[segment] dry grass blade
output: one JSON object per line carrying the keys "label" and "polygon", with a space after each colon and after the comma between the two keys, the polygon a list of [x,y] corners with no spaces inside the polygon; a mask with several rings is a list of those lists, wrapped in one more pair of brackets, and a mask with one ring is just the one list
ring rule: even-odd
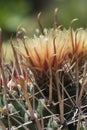
{"label": "dry grass blade", "polygon": [[55,30],[58,26],[57,21],[57,15],[58,9],[57,7],[54,11],[54,23],[53,24]]}
{"label": "dry grass blade", "polygon": [[53,102],[52,101],[52,72],[51,65],[49,65],[50,76],[50,80],[49,91],[49,103]]}
{"label": "dry grass blade", "polygon": [[60,90],[60,83],[59,79],[60,81],[59,76],[59,72],[57,71],[55,76],[56,80],[57,90],[57,92],[59,103],[60,117],[61,124],[65,123],[64,122],[64,102],[63,102]]}
{"label": "dry grass blade", "polygon": [[43,35],[44,35],[43,28],[40,22],[40,20],[41,12],[40,12],[37,17],[38,24],[41,32],[42,34]]}
{"label": "dry grass blade", "polygon": [[81,112],[80,114],[81,111],[79,107],[79,109],[78,120],[77,126],[77,130],[80,130],[80,126],[81,118]]}
{"label": "dry grass blade", "polygon": [[78,102],[79,90],[79,76],[78,72],[79,74],[78,65],[78,59],[77,57],[76,64],[76,69],[75,67],[76,73],[76,104],[78,108]]}
{"label": "dry grass blade", "polygon": [[19,63],[17,54],[14,46],[12,42],[12,37],[10,42],[12,47],[12,48],[15,60],[16,65],[18,72],[19,75],[21,75],[21,71]]}
{"label": "dry grass blade", "polygon": [[36,125],[38,130],[41,130],[40,121],[39,123],[38,117],[35,117],[32,106],[31,105],[28,95],[28,94],[25,87],[25,81],[23,77],[24,76],[20,76],[20,84],[22,87],[22,91],[24,95],[24,97],[27,103],[28,109],[30,113],[32,121],[35,121]]}

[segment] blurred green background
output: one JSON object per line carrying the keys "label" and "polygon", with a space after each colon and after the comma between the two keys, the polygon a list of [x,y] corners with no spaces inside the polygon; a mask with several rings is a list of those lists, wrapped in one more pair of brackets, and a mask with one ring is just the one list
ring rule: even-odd
{"label": "blurred green background", "polygon": [[37,19],[37,14],[41,11],[43,12],[41,20],[43,27],[52,27],[53,23],[53,15],[54,9],[57,7],[59,9],[58,16],[58,25],[63,24],[67,29],[69,25],[71,20],[75,18],[78,18],[79,20],[80,21],[76,22],[74,28],[82,27],[86,28],[87,26],[87,0],[8,0],[0,0],[0,27],[2,28],[3,32],[3,41],[5,41],[9,39],[12,33],[15,33],[18,27],[22,27],[26,28],[27,31],[30,37],[32,36],[36,28],[38,28]]}

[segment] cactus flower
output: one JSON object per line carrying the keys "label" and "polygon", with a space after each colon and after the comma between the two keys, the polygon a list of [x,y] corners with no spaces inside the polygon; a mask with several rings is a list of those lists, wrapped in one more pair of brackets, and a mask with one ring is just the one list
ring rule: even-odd
{"label": "cactus flower", "polygon": [[[26,44],[28,51],[30,59],[32,62],[33,67],[37,68],[38,69],[43,69],[47,70],[49,66],[50,63],[51,65],[51,67],[55,67],[56,62],[56,60],[58,65],[59,65],[65,60],[68,58],[70,59],[75,56],[81,56],[82,52],[84,54],[86,54],[87,48],[87,39],[86,41],[87,35],[87,31],[83,29],[78,30],[74,31],[72,29],[72,35],[70,29],[66,30],[67,29],[60,30],[62,29],[49,29],[51,30],[46,30],[44,35],[40,35],[39,37],[36,36],[32,39],[28,39],[26,42]],[[25,55],[26,59],[27,59],[27,54],[26,57]]]}

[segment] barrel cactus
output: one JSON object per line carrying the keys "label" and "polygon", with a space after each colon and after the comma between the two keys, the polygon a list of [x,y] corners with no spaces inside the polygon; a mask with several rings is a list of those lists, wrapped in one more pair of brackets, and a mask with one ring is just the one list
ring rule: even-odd
{"label": "barrel cactus", "polygon": [[[8,64],[4,63],[3,53],[2,48],[2,43],[0,43],[1,47],[0,60],[1,60],[0,65],[1,69],[0,90],[0,116],[1,122],[0,120],[1,129],[17,130],[21,129],[30,130],[65,130],[76,129],[78,130],[83,129],[87,129],[87,99],[87,95],[86,91],[87,87],[87,64],[86,60],[87,56],[87,30],[82,28],[75,30],[72,29],[72,24],[75,20],[71,22],[69,29],[66,29],[62,27],[57,25],[56,16],[57,8],[54,14],[54,26],[50,29],[42,28],[40,21],[40,13],[38,16],[38,21],[40,29],[39,29],[32,39],[27,37],[24,29],[18,29],[16,37],[17,44],[13,42],[12,37],[10,42],[13,50],[14,60]],[[22,37],[19,36],[22,34]]]}

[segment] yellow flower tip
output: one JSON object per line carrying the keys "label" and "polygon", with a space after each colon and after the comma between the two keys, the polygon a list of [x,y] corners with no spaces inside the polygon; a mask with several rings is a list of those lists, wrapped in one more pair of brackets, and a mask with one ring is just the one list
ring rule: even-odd
{"label": "yellow flower tip", "polygon": [[[34,67],[40,70],[43,69],[47,70],[49,67],[50,64],[52,66],[50,67],[55,67],[56,62],[58,63],[56,64],[61,64],[67,57],[70,58],[72,58],[75,54],[77,57],[83,53],[86,53],[87,49],[87,31],[83,29],[82,29],[78,31],[77,30],[75,31],[72,30],[72,35],[70,29],[69,30],[63,29],[64,30],[58,29],[51,29],[46,31],[45,35],[42,35],[38,37],[37,36],[34,38],[33,39],[29,39],[26,44],[29,54],[29,56],[31,60]],[[27,43],[29,43],[28,45],[27,47]],[[54,40],[55,37],[55,42]]]}

